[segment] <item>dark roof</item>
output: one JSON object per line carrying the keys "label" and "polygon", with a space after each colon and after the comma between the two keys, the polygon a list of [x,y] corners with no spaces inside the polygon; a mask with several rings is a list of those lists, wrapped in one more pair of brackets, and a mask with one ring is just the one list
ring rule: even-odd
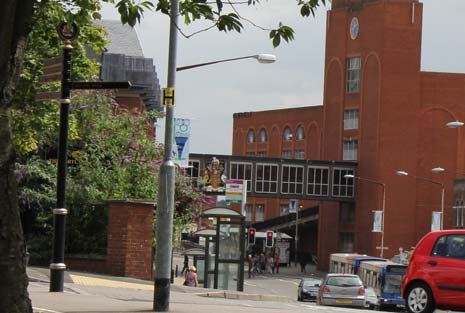
{"label": "dark roof", "polygon": [[127,56],[131,56],[144,57],[143,51],[138,38],[136,31],[131,27],[127,25],[123,25],[120,20],[99,20],[94,22],[97,25],[103,26],[108,32],[107,39],[110,41],[106,48],[106,53],[117,54],[123,54]]}

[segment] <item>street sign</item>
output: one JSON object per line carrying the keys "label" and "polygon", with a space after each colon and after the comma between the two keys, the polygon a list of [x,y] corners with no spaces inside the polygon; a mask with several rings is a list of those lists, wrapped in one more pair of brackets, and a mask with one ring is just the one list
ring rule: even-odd
{"label": "street sign", "polygon": [[41,83],[45,83],[61,81],[62,75],[63,56],[59,56],[58,57],[54,57],[46,59],[44,62],[43,73],[39,78],[39,82]]}
{"label": "street sign", "polygon": [[289,213],[296,213],[298,204],[298,200],[296,199],[290,199],[289,206]]}
{"label": "street sign", "polygon": [[113,81],[111,82],[71,82],[71,89],[127,89],[131,87],[133,85],[128,81]]}
{"label": "street sign", "polygon": [[35,99],[37,101],[44,101],[55,100],[59,100],[61,97],[61,92],[57,91],[56,92],[52,92],[48,91],[49,92],[41,92],[36,94]]}

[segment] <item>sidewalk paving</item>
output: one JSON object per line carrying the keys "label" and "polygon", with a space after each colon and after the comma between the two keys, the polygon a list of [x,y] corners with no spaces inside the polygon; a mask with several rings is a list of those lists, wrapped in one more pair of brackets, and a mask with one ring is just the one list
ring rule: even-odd
{"label": "sidewalk paving", "polygon": [[[65,272],[64,283],[64,292],[53,293],[49,292],[49,276],[51,271],[47,268],[29,266],[27,270],[30,281],[28,290],[33,303],[35,313],[39,313],[116,312],[151,312],[153,299],[154,282],[132,278],[103,275],[70,271]],[[219,309],[224,313],[238,313],[237,307],[232,307],[225,311],[220,301],[222,299],[232,299],[287,302],[293,301],[286,296],[274,295],[254,294],[243,292],[201,288],[195,288],[183,286],[184,277],[179,276],[174,278],[174,282],[170,288],[170,312],[188,313],[203,312],[213,312],[211,309],[199,309],[203,306],[216,304],[220,306],[215,312]],[[280,267],[280,273],[274,275],[281,278],[288,277],[321,276],[325,273],[317,272],[312,268],[308,267],[311,273],[302,274],[299,267]],[[175,257],[174,263],[183,262],[181,258]],[[247,270],[244,276],[247,277]]]}

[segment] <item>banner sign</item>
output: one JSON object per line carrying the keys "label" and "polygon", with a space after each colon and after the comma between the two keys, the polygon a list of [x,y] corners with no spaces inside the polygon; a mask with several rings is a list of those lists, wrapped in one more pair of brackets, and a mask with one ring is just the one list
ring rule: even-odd
{"label": "banner sign", "polygon": [[231,180],[226,180],[226,193],[225,191],[226,200],[227,204],[234,203],[242,203],[245,192],[246,180],[233,179]]}
{"label": "banner sign", "polygon": [[382,232],[382,226],[383,212],[379,210],[375,210],[373,211],[374,215],[373,228],[372,232]]}
{"label": "banner sign", "polygon": [[188,119],[174,118],[174,139],[173,146],[174,162],[180,166],[180,167],[184,168],[188,167],[189,159],[189,140],[191,127],[190,124],[190,120]]}
{"label": "banner sign", "polygon": [[296,213],[298,204],[298,200],[296,199],[290,199],[289,206],[289,213]]}
{"label": "banner sign", "polygon": [[432,214],[431,231],[434,231],[441,230],[441,217],[442,213],[439,211],[433,211]]}

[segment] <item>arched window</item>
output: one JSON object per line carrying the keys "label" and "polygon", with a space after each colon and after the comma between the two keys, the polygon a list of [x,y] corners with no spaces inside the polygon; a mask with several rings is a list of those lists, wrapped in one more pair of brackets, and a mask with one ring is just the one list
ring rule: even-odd
{"label": "arched window", "polygon": [[255,142],[255,133],[251,128],[248,132],[247,137],[247,142],[250,144]]}
{"label": "arched window", "polygon": [[265,129],[263,128],[262,128],[259,133],[259,139],[261,143],[263,143],[267,142],[267,134]]}
{"label": "arched window", "polygon": [[305,133],[304,128],[303,126],[299,126],[297,129],[296,134],[296,140],[303,140],[305,137]]}
{"label": "arched window", "polygon": [[292,140],[293,135],[292,134],[291,129],[288,127],[286,127],[283,132],[283,139],[284,141],[288,141]]}

